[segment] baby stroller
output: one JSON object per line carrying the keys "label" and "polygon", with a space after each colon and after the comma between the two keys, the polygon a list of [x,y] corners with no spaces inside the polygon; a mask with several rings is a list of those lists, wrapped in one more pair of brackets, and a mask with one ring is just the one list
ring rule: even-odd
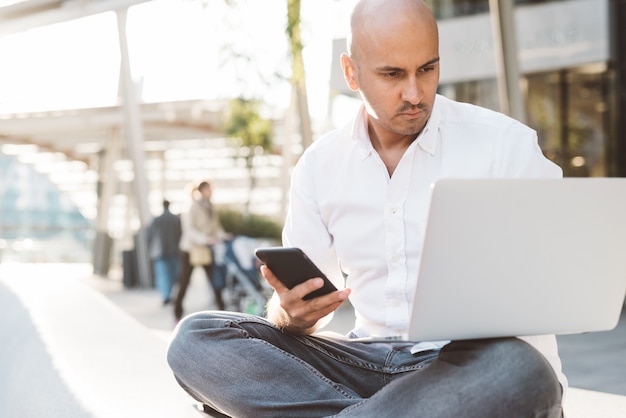
{"label": "baby stroller", "polygon": [[252,314],[261,316],[265,314],[265,306],[273,291],[260,276],[259,270],[260,264],[254,254],[254,248],[271,245],[267,241],[243,236],[237,236],[220,244],[214,246],[215,261],[214,268],[214,274],[222,274],[226,284],[223,294],[225,304],[227,310]]}

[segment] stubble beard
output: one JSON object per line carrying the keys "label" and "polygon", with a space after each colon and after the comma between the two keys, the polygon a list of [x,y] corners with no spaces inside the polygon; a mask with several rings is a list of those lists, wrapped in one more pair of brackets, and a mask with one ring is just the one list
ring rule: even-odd
{"label": "stubble beard", "polygon": [[[429,106],[421,103],[417,105],[404,105],[396,111],[395,117],[389,122],[387,129],[397,134],[409,136],[412,135],[418,135],[424,128],[430,116],[431,112]],[[414,111],[418,110],[421,112],[419,116],[413,120],[405,121],[396,121],[401,118],[406,118],[402,114],[406,112]]]}

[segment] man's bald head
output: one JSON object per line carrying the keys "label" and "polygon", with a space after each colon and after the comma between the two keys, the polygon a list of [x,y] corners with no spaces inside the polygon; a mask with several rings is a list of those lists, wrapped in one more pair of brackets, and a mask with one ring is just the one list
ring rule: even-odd
{"label": "man's bald head", "polygon": [[357,57],[361,44],[371,39],[371,34],[381,33],[407,25],[414,27],[416,31],[433,31],[437,37],[437,23],[429,7],[421,0],[360,0],[352,11],[349,33],[347,39],[348,54],[352,57]]}
{"label": "man's bald head", "polygon": [[348,53],[341,56],[341,63],[347,85],[353,91],[359,91],[368,115],[368,128],[378,141],[393,141],[408,137],[412,140],[425,126],[433,109],[439,80],[439,51],[437,23],[431,11],[422,0],[360,0],[352,14]]}

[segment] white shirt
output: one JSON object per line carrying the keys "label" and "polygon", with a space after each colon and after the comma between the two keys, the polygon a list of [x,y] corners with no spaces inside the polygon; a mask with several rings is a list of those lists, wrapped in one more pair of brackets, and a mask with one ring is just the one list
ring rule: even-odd
{"label": "white shirt", "polygon": [[[354,333],[358,336],[385,336],[406,334],[414,290],[416,285],[424,233],[430,200],[431,183],[443,178],[562,177],[561,169],[545,157],[538,145],[536,131],[502,114],[472,105],[459,103],[437,95],[430,119],[421,133],[408,148],[390,178],[385,165],[373,147],[368,135],[366,110],[362,107],[351,124],[327,134],[313,143],[302,156],[293,171],[289,210],[283,233],[283,245],[300,247],[339,288],[350,287],[352,291],[350,298],[356,314]],[[554,335],[525,338],[547,357],[565,388],[567,382],[562,374]]]}

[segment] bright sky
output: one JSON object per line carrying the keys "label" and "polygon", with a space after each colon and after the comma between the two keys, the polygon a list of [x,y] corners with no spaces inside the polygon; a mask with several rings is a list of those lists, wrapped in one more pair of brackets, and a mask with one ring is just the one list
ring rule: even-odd
{"label": "bright sky", "polygon": [[[145,102],[185,99],[209,99],[245,95],[262,99],[282,107],[289,103],[289,85],[284,81],[278,81],[274,74],[289,75],[287,40],[284,32],[286,17],[286,0],[257,0],[239,1],[237,8],[227,8],[222,0],[154,0],[129,9],[127,30],[133,77],[142,81],[142,95]],[[0,111],[28,111],[112,105],[116,101],[120,60],[116,16],[113,12],[94,16],[0,38]],[[302,0],[302,24],[305,66],[311,114],[315,118],[323,118],[326,114],[333,38],[343,37],[348,14],[355,0]],[[227,46],[238,53],[251,57],[253,64],[249,65],[224,50]],[[263,84],[262,79],[270,80],[270,85]]]}

